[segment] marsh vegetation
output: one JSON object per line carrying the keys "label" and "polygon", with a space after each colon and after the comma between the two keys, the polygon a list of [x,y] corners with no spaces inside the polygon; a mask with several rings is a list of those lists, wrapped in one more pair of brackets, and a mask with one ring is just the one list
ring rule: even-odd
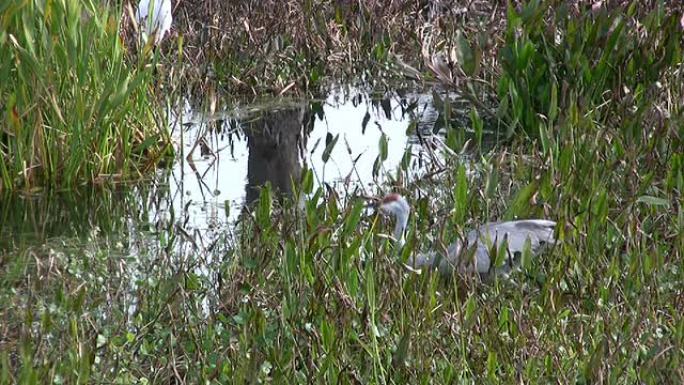
{"label": "marsh vegetation", "polygon": [[[684,75],[682,65],[684,18],[679,2],[576,2],[414,1],[399,2],[299,1],[175,1],[172,34],[155,50],[138,50],[129,6],[116,2],[31,0],[2,3],[0,13],[0,383],[557,383],[664,384],[684,381],[684,151]],[[556,219],[558,244],[511,275],[482,283],[477,276],[417,274],[401,266],[414,251],[443,248],[466,230],[488,221],[532,217]],[[388,235],[392,225],[366,208],[368,198],[397,190],[414,206],[404,248],[399,252]],[[238,203],[220,194],[238,185]]]}

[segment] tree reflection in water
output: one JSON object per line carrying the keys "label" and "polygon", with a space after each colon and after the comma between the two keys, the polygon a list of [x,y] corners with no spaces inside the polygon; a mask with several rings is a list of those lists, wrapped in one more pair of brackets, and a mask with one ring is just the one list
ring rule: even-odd
{"label": "tree reflection in water", "polygon": [[259,188],[269,181],[275,191],[286,196],[292,194],[293,184],[299,180],[302,167],[302,160],[306,146],[306,141],[313,128],[309,104],[262,112],[245,126],[245,132],[249,151],[248,160],[248,174],[246,188],[245,206],[248,206],[259,197]]}

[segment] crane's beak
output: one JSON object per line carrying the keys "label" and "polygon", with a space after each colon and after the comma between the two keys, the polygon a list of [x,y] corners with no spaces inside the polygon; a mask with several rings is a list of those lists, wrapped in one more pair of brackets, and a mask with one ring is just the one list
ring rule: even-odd
{"label": "crane's beak", "polygon": [[367,203],[366,204],[364,210],[366,218],[367,217],[373,217],[377,216],[379,209],[379,205],[377,201],[372,200]]}
{"label": "crane's beak", "polygon": [[375,217],[378,216],[391,216],[392,213],[389,207],[383,204],[381,200],[373,198],[369,198],[367,202],[365,208],[366,216],[370,217],[371,216]]}

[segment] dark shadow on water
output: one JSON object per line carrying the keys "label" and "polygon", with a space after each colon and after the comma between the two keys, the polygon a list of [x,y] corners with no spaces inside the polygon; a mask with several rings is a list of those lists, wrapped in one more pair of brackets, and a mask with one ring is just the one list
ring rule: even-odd
{"label": "dark shadow on water", "polygon": [[73,242],[87,242],[93,235],[116,236],[118,240],[126,243],[132,232],[154,231],[160,220],[159,216],[167,206],[163,203],[169,195],[167,186],[147,182],[132,186],[124,186],[104,188],[84,187],[67,191],[28,195],[16,194],[5,194],[0,200],[0,252],[69,239]]}
{"label": "dark shadow on water", "polygon": [[245,205],[249,205],[259,197],[260,187],[269,182],[275,191],[286,196],[292,195],[293,189],[293,184],[298,182],[301,176],[302,160],[306,147],[307,138],[313,128],[313,122],[311,118],[311,109],[308,103],[302,106],[261,112],[246,125],[245,130],[249,150]]}
{"label": "dark shadow on water", "polygon": [[106,232],[116,231],[124,226],[125,212],[129,210],[129,203],[123,192],[117,190],[99,189],[81,189],[75,191],[51,193],[35,195],[6,194],[0,202],[0,219],[2,226],[0,233],[0,249],[5,250],[27,244],[41,244],[52,238],[74,238],[85,237],[95,229]]}

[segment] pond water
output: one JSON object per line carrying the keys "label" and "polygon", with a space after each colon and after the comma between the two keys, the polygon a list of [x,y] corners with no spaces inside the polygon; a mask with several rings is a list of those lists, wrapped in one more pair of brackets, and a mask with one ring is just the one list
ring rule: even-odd
{"label": "pond water", "polygon": [[[399,165],[410,157],[414,161],[406,164],[409,175],[416,175],[438,164],[440,151],[433,151],[442,141],[432,134],[438,114],[432,103],[432,98],[424,95],[412,95],[402,98],[395,94],[386,98],[374,99],[363,93],[334,91],[323,101],[283,101],[224,112],[208,117],[186,105],[184,119],[190,123],[172,123],[182,150],[169,180],[173,193],[183,192],[173,201],[176,211],[189,207],[191,215],[189,226],[202,229],[235,221],[244,207],[258,197],[260,187],[267,181],[280,192],[291,193],[292,181],[298,181],[304,168],[310,169],[314,175],[314,188],[325,185],[343,193],[353,190],[368,196],[376,192],[392,175],[396,176]],[[382,153],[382,141],[386,141],[386,153]],[[433,146],[423,146],[428,139]],[[415,132],[422,133],[421,140]]]}
{"label": "pond water", "polygon": [[159,171],[153,181],[111,190],[92,189],[33,196],[11,196],[2,200],[0,242],[3,249],[21,244],[36,245],[50,240],[83,239],[97,233],[111,235],[121,228],[128,234],[134,227],[140,236],[158,237],[157,230],[174,223],[186,235],[203,237],[207,243],[232,227],[246,207],[259,196],[259,187],[268,181],[276,191],[289,194],[305,168],[314,174],[314,188],[324,185],[342,194],[371,196],[388,189],[387,182],[398,176],[401,166],[403,177],[412,178],[441,167],[441,157],[446,150],[432,94],[391,92],[377,97],[353,88],[340,88],[330,92],[325,100],[271,100],[210,114],[196,108],[188,101],[168,115],[179,156],[171,168]]}
{"label": "pond water", "polygon": [[[221,266],[234,255],[236,248],[235,226],[259,196],[261,187],[267,182],[282,195],[290,195],[306,170],[312,170],[314,189],[321,187],[338,194],[341,199],[376,196],[390,191],[392,183],[399,178],[409,181],[444,171],[445,154],[451,152],[446,145],[441,115],[435,105],[442,95],[394,92],[373,96],[355,89],[342,88],[333,91],[323,100],[274,100],[208,113],[188,101],[168,114],[168,123],[172,132],[178,155],[171,167],[159,170],[150,180],[114,188],[90,188],[47,194],[9,195],[0,200],[0,264],[17,256],[28,263],[50,266],[55,260],[78,277],[92,277],[115,293],[125,286],[118,300],[102,305],[102,321],[121,311],[129,322],[140,310],[141,294],[166,279],[173,281],[180,271],[186,277],[201,277],[208,294],[201,301],[201,313],[207,315],[221,292],[222,279]],[[106,266],[107,274],[97,275],[93,266]],[[452,124],[467,126],[467,122],[451,119]]]}

